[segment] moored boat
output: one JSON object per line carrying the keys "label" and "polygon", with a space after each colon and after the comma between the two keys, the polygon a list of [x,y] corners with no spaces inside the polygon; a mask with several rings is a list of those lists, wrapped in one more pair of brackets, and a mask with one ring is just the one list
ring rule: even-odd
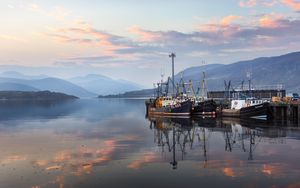
{"label": "moored boat", "polygon": [[168,97],[157,97],[156,99],[146,102],[147,110],[147,114],[150,116],[156,115],[157,116],[189,116],[191,115],[192,107],[192,102],[189,100],[188,99],[184,100],[176,98]]}
{"label": "moored boat", "polygon": [[215,115],[217,106],[214,100],[210,99],[212,100],[207,100],[196,102],[195,103],[194,107],[193,105],[192,115]]}
{"label": "moored boat", "polygon": [[222,116],[227,117],[231,117],[250,118],[268,118],[269,102],[261,100],[253,99],[243,99],[241,100],[232,100],[231,103],[231,108],[229,109],[223,109],[222,112]]}

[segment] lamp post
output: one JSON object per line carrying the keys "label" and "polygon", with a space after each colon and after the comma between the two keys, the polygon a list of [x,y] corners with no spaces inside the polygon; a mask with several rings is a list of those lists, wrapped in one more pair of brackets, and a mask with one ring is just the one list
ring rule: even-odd
{"label": "lamp post", "polygon": [[171,53],[169,56],[171,59],[172,57],[172,85],[173,91],[172,89],[173,93],[172,92],[173,95],[174,97],[175,92],[174,88],[175,89],[174,71],[174,58],[176,57],[175,53]]}

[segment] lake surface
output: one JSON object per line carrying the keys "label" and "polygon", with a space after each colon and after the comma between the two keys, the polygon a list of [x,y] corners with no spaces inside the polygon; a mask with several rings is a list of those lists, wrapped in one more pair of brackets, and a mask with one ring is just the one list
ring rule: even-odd
{"label": "lake surface", "polygon": [[83,99],[58,103],[48,102],[0,102],[0,188],[24,188],[115,187],[249,187],[282,187],[293,188],[300,187],[300,129],[298,125],[281,122],[280,128],[272,123],[267,124],[263,121],[244,121],[228,119],[219,120],[210,118],[186,119],[154,118],[146,119],[144,100],[132,99]]}

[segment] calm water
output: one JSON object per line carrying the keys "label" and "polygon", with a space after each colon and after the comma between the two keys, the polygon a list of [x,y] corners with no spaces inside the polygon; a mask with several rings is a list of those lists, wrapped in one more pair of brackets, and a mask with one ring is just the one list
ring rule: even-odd
{"label": "calm water", "polygon": [[101,187],[229,187],[282,187],[293,188],[300,187],[300,129],[297,125],[293,125],[277,127],[257,121],[240,122],[236,120],[194,119],[145,119],[144,100],[100,99],[80,100],[59,103],[41,102],[37,103],[29,102],[8,103],[0,102],[0,188],[36,188]]}

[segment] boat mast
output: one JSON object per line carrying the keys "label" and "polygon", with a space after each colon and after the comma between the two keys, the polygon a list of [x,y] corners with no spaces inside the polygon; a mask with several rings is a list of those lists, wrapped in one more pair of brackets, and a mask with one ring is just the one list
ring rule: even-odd
{"label": "boat mast", "polygon": [[164,77],[164,73],[162,69],[161,71],[161,80],[160,87],[161,85],[160,90],[160,92],[163,97],[163,89]]}
{"label": "boat mast", "polygon": [[175,53],[172,52],[169,56],[171,59],[172,57],[172,82],[173,88],[172,86],[173,90],[173,93],[172,93],[174,97],[175,95],[174,96],[175,92],[175,88],[174,73],[174,58],[176,57]]}
{"label": "boat mast", "polygon": [[173,149],[172,147],[173,154],[172,152],[173,156],[173,160],[169,163],[173,166],[172,167],[174,170],[177,169],[176,153],[176,147],[175,149],[176,144],[175,135],[176,137],[175,132],[175,123],[172,128],[173,138]]}
{"label": "boat mast", "polygon": [[202,87],[202,101],[204,101],[205,89],[205,73],[203,70],[203,74]]}
{"label": "boat mast", "polygon": [[[205,71],[201,72],[203,73],[202,86],[201,96],[202,94],[201,98],[202,96],[202,101],[204,101],[205,89]],[[205,66],[206,62],[204,61],[202,61],[202,66]]]}
{"label": "boat mast", "polygon": [[248,85],[249,83],[249,97],[252,98],[251,84],[251,73],[249,70],[247,73],[248,83],[249,81]]}

